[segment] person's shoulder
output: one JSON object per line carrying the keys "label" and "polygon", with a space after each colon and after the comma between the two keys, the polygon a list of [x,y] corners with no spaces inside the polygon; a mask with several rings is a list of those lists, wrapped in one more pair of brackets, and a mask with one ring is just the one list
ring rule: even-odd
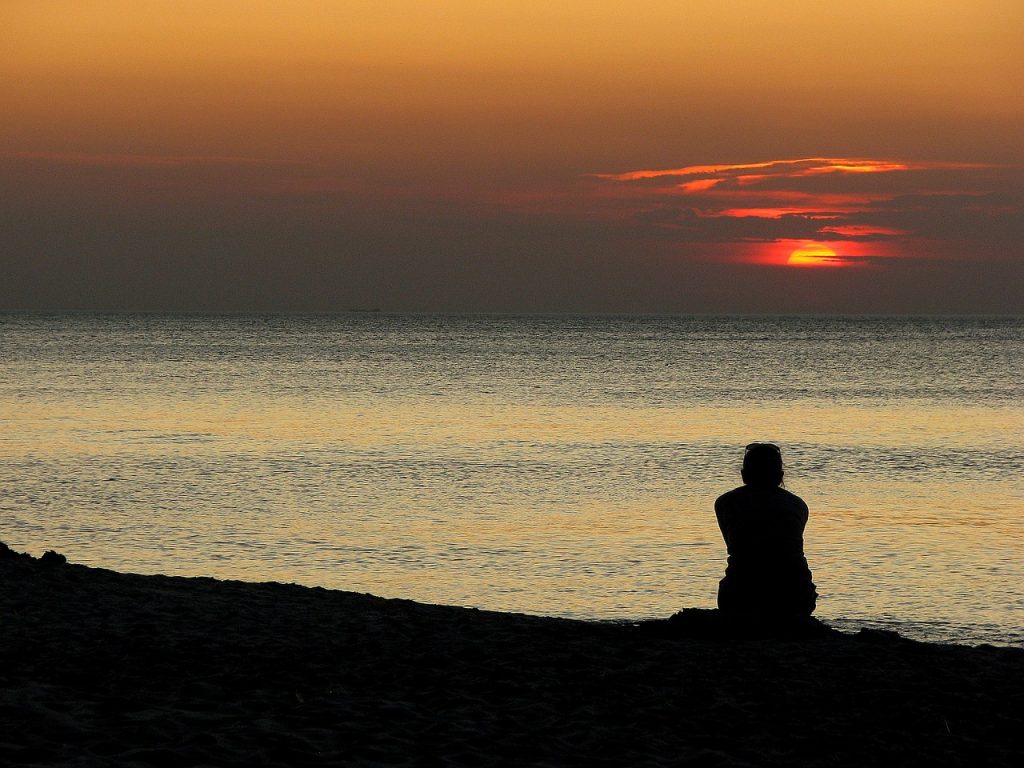
{"label": "person's shoulder", "polygon": [[725,508],[735,505],[746,494],[747,486],[740,486],[721,495],[716,499],[715,506],[716,509]]}
{"label": "person's shoulder", "polygon": [[779,492],[790,506],[801,509],[806,512],[809,509],[803,499],[797,495],[783,488],[778,488]]}
{"label": "person's shoulder", "polygon": [[720,500],[737,498],[746,494],[749,486],[742,485],[720,495],[718,498]]}

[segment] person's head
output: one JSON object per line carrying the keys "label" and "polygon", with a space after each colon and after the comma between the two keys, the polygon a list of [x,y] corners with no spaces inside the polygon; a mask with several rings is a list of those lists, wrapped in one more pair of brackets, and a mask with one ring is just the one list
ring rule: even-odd
{"label": "person's head", "polygon": [[776,487],[782,485],[784,473],[781,452],[777,445],[770,443],[752,443],[746,446],[741,473],[741,477],[746,485],[765,487]]}

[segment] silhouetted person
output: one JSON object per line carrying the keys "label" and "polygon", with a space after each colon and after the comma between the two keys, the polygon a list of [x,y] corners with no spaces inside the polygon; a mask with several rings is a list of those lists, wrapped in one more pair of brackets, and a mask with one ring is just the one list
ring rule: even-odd
{"label": "silhouetted person", "polygon": [[722,495],[715,502],[716,516],[728,550],[728,563],[725,577],[719,584],[718,605],[722,612],[762,617],[809,616],[815,609],[817,593],[803,551],[803,532],[808,519],[808,508],[802,499],[781,487],[784,473],[780,449],[771,443],[754,443],[746,446],[741,473],[744,485]]}

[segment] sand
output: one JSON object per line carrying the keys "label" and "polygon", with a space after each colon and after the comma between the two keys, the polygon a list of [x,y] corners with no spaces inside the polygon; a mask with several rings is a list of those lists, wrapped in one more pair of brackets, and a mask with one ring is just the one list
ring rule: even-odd
{"label": "sand", "polygon": [[14,553],[0,545],[0,765],[234,766],[273,765],[556,765],[815,766],[912,765],[1017,766],[1024,757],[1024,649],[923,644],[888,633],[843,634],[809,626],[791,637],[729,637],[711,612],[688,612],[671,621],[631,626],[503,614],[290,585],[125,574]]}

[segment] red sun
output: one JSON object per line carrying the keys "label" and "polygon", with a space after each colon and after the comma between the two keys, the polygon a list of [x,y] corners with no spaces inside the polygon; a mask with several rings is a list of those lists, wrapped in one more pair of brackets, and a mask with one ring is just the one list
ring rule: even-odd
{"label": "red sun", "polygon": [[817,243],[807,243],[793,250],[790,254],[786,263],[788,266],[809,267],[832,267],[845,266],[846,262],[838,256],[833,249],[825,245]]}

